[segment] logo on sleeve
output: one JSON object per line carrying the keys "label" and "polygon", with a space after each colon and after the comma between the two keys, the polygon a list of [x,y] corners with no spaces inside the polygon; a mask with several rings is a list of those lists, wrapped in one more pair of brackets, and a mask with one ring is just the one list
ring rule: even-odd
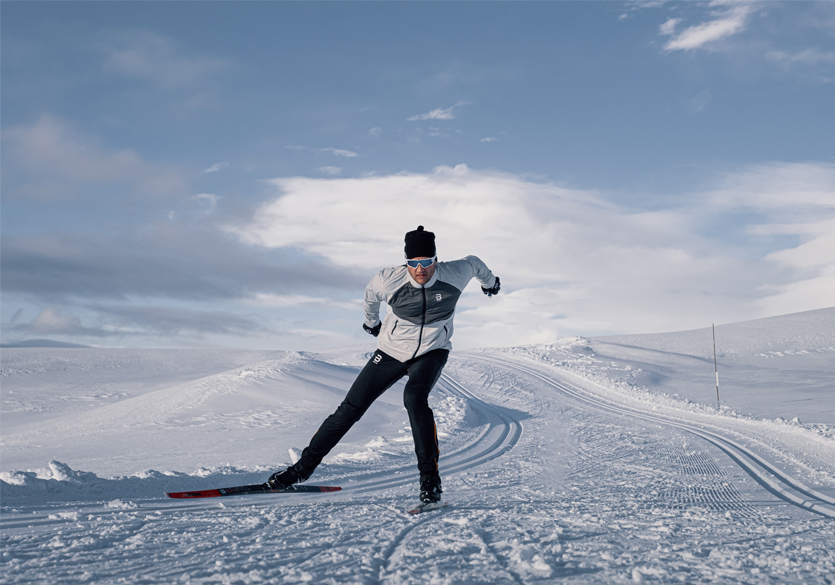
{"label": "logo on sleeve", "polygon": [[436,299],[436,301],[440,302],[442,299],[442,294],[440,293],[436,293],[435,297]]}

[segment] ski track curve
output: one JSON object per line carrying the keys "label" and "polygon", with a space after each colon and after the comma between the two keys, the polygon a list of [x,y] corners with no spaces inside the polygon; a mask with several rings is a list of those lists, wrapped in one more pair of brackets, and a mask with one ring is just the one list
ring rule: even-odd
{"label": "ski track curve", "polygon": [[718,432],[706,429],[694,423],[664,415],[649,413],[643,410],[620,404],[592,394],[565,380],[557,380],[530,366],[522,365],[506,359],[471,355],[472,358],[494,365],[499,365],[528,375],[551,387],[557,391],[605,411],[662,424],[684,430],[712,444],[721,450],[736,464],[762,487],[777,497],[789,503],[822,516],[835,519],[835,499],[812,489],[747,448]]}
{"label": "ski track curve", "polygon": [[[485,422],[483,430],[475,440],[447,454],[442,454],[439,468],[442,475],[449,475],[465,471],[484,464],[504,455],[517,444],[522,434],[522,425],[520,420],[507,410],[484,401],[477,397],[465,387],[447,374],[442,374],[438,384],[451,394],[463,398],[471,409]],[[343,491],[364,491],[386,489],[414,483],[413,464],[389,469],[359,477],[356,481],[344,486]]]}

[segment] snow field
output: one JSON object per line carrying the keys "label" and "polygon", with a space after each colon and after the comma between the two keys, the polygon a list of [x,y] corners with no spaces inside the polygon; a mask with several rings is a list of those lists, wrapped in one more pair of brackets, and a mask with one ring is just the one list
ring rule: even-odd
{"label": "snow field", "polygon": [[[611,582],[831,583],[835,568],[835,520],[795,503],[780,491],[768,490],[749,467],[796,495],[803,485],[822,507],[835,495],[835,442],[832,430],[833,393],[820,392],[835,376],[834,352],[811,351],[826,344],[830,331],[815,331],[821,315],[804,315],[722,331],[736,336],[734,355],[725,364],[730,406],[719,409],[711,403],[712,363],[680,351],[696,333],[666,334],[663,342],[677,351],[665,352],[652,336],[639,346],[576,338],[534,347],[454,353],[431,399],[439,423],[446,508],[414,517],[403,513],[417,493],[414,454],[397,384],[347,436],[309,481],[346,488],[333,494],[253,496],[195,501],[165,500],[161,492],[260,482],[273,470],[290,462],[288,448],[302,448],[323,417],[333,410],[367,357],[364,349],[317,354],[280,353],[221,357],[198,351],[169,356],[126,351],[123,367],[131,382],[119,379],[119,352],[99,350],[4,350],[0,512],[2,552],[0,582],[365,583],[588,583]],[[767,335],[780,359],[749,354],[763,345]],[[701,399],[702,366],[709,365],[707,399]],[[757,457],[771,466],[774,474],[757,465]],[[745,342],[746,331],[756,331],[757,340]],[[757,357],[773,365],[761,370]]]}
{"label": "snow field", "polygon": [[[435,514],[409,518],[402,511],[411,489],[407,487],[375,493],[307,499],[299,495],[291,501],[254,497],[185,505],[163,505],[158,500],[110,501],[103,506],[54,504],[38,509],[45,525],[4,531],[4,582],[25,578],[64,581],[87,578],[109,582],[207,582],[250,583],[280,581],[417,583],[424,582],[629,582],[637,580],[743,582],[762,582],[763,578],[784,582],[820,582],[835,569],[835,557],[830,547],[835,525],[772,498],[730,462],[721,463],[720,454],[693,444],[684,432],[673,438],[663,429],[612,421],[559,404],[543,404],[544,409],[559,408],[572,424],[547,445],[562,450],[556,453],[522,438],[518,447],[523,457],[489,469],[467,471],[446,482],[452,506]],[[564,481],[547,472],[555,456],[572,460],[562,471]]]}

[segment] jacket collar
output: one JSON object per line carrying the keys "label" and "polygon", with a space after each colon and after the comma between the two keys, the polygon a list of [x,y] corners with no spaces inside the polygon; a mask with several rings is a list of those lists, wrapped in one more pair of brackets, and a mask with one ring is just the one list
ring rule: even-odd
{"label": "jacket collar", "polygon": [[408,280],[411,285],[416,288],[429,288],[437,282],[438,278],[438,271],[437,266],[435,272],[432,277],[425,285],[421,285],[411,277],[411,275],[407,268],[406,275]]}

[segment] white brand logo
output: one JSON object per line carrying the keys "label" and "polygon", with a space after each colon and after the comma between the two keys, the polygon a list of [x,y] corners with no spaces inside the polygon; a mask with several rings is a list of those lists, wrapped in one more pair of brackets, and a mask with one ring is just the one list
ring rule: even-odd
{"label": "white brand logo", "polygon": [[375,364],[381,363],[380,362],[382,358],[383,357],[379,354],[376,354],[373,360],[374,365]]}
{"label": "white brand logo", "polygon": [[442,296],[441,293],[436,293],[436,301],[440,301],[442,300]]}

